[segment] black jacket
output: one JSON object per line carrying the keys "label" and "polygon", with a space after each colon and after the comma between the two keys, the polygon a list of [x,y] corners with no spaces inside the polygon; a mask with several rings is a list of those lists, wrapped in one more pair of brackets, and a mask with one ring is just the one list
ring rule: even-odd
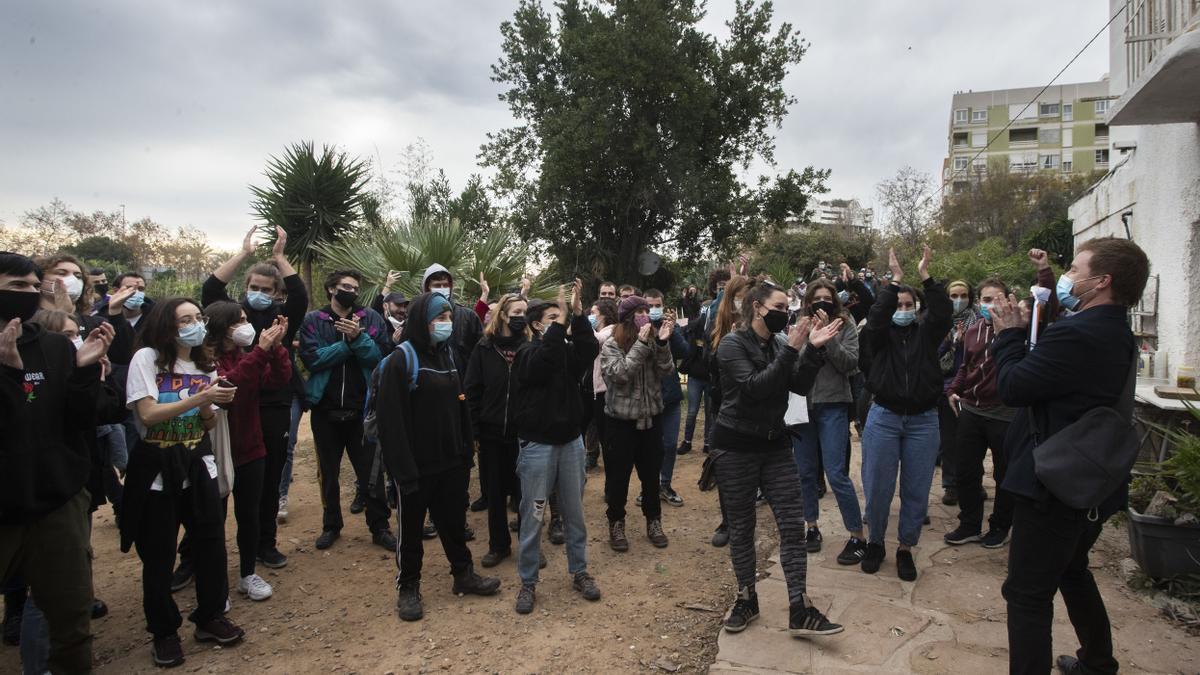
{"label": "black jacket", "polygon": [[[1007,329],[995,338],[992,349],[997,366],[997,383],[1000,396],[1005,404],[1019,410],[1006,435],[1005,450],[1009,457],[1008,469],[1002,487],[1016,495],[1040,501],[1048,500],[1050,495],[1036,478],[1032,451],[1034,442],[1030,420],[1031,408],[1042,437],[1046,438],[1078,420],[1088,411],[1100,406],[1113,406],[1125,388],[1135,348],[1135,339],[1127,324],[1126,308],[1115,305],[1102,305],[1059,320],[1044,330],[1032,352],[1026,351],[1025,330]],[[1127,483],[1100,506],[1100,515],[1107,517],[1124,506],[1127,495]]]}
{"label": "black jacket", "polygon": [[717,424],[745,436],[770,440],[782,438],[786,432],[784,417],[787,409],[789,391],[804,396],[810,391],[825,360],[824,349],[806,349],[802,358],[800,352],[788,345],[783,337],[774,335],[764,342],[752,329],[742,329],[730,333],[721,340],[717,352],[722,392]]}
{"label": "black jacket", "polygon": [[943,389],[943,378],[939,363],[938,348],[951,326],[952,304],[942,284],[930,278],[923,283],[925,310],[919,321],[904,327],[893,324],[892,318],[897,306],[896,286],[889,284],[880,290],[869,314],[867,323],[860,336],[860,347],[868,351],[870,364],[867,387],[874,395],[875,402],[893,412],[903,415],[917,414],[935,408]]}
{"label": "black jacket", "polygon": [[515,399],[517,406],[516,420],[518,437],[522,440],[552,445],[566,444],[579,437],[582,420],[582,399],[579,393],[579,384],[586,370],[590,370],[599,353],[599,344],[585,315],[572,319],[570,340],[563,326],[555,322],[540,336],[522,346],[515,361],[518,385]]}
{"label": "black jacket", "polygon": [[46,332],[38,324],[25,324],[17,345],[24,369],[0,366],[0,524],[8,525],[29,523],[63,505],[85,487],[92,465],[87,435],[95,436],[97,399],[100,391],[100,366],[75,367],[75,351],[70,341],[60,334]]}
{"label": "black jacket", "polygon": [[[502,347],[494,339],[484,336],[473,351],[466,369],[464,388],[476,437],[511,441],[516,439],[517,428],[514,421],[516,402],[512,395],[516,384],[514,375],[515,358],[510,362],[501,351]],[[514,343],[504,348],[518,350],[525,341],[522,336]]]}
{"label": "black jacket", "polygon": [[483,331],[482,323],[478,316],[472,309],[452,303],[453,309],[452,317],[453,325],[452,335],[449,342],[454,350],[454,362],[460,378],[465,378],[465,370],[471,355],[480,339]]}

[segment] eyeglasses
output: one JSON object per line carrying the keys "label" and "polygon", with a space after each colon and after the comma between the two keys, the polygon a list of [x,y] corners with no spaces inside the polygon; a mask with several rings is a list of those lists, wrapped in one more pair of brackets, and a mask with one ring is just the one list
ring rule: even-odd
{"label": "eyeglasses", "polygon": [[209,321],[209,318],[205,316],[201,316],[197,317],[183,317],[176,322],[180,325],[185,326],[196,324],[206,325]]}

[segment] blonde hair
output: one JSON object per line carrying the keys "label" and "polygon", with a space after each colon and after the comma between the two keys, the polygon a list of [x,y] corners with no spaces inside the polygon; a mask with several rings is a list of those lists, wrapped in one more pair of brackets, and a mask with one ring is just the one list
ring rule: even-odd
{"label": "blonde hair", "polygon": [[[518,294],[509,293],[503,296],[496,303],[487,325],[484,329],[484,335],[492,339],[502,334],[502,328],[506,323],[507,319],[502,318],[507,312],[509,307],[516,302],[529,302],[526,298]],[[532,332],[527,320],[526,326],[523,332],[526,339],[532,340]]]}
{"label": "blonde hair", "polygon": [[56,309],[39,309],[30,321],[39,324],[46,330],[52,332],[62,332],[67,321],[75,323],[78,330],[82,331],[82,325],[78,319],[73,315],[65,311]]}

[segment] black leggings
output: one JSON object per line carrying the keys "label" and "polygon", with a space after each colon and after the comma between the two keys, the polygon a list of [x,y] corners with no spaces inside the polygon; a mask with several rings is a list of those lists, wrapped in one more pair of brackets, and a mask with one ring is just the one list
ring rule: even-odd
{"label": "black leggings", "polygon": [[260,542],[260,512],[264,482],[265,458],[260,458],[234,468],[234,484],[232,492],[237,530],[236,538],[239,550],[240,577],[245,577],[255,573],[256,559]]}

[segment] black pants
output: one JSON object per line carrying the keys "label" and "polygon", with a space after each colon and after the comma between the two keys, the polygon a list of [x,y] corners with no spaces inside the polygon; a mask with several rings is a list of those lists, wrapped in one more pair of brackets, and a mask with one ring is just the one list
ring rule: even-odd
{"label": "black pants", "polygon": [[997,485],[992,515],[989,520],[990,528],[1007,531],[1012,526],[1013,496],[999,487],[1005,476],[1007,468],[1007,456],[1002,445],[1010,422],[986,417],[965,409],[960,414],[957,425],[957,438],[955,442],[956,462],[956,486],[958,490],[960,510],[959,519],[961,525],[981,530],[984,504],[982,485],[985,457],[989,448],[992,452],[995,481]]}
{"label": "black pants", "polygon": [[260,538],[260,511],[264,486],[263,476],[266,462],[265,458],[260,458],[234,468],[234,483],[232,492],[237,533],[236,538],[239,550],[239,568],[241,578],[254,574]]}
{"label": "black pants", "polygon": [[[331,420],[327,410],[315,409],[309,414],[318,460],[318,477],[320,484],[323,509],[323,531],[340,531],[344,525],[340,502],[340,468],[343,454],[348,455],[359,485],[364,489],[369,485],[374,455],[363,443],[363,424],[360,416],[342,421]],[[374,533],[387,528],[390,511],[380,490],[372,491],[367,490],[365,517],[369,530]],[[466,485],[457,497],[461,502]]]}
{"label": "black pants", "polygon": [[427,510],[438,531],[438,535],[454,575],[461,574],[472,566],[472,555],[465,542],[466,510],[462,502],[462,496],[469,484],[470,471],[466,466],[419,478],[419,489],[411,494],[401,494],[399,500],[400,535],[397,549],[398,585],[420,581],[423,561],[423,530]]}
{"label": "black pants", "polygon": [[589,447],[587,451],[589,460],[598,459],[604,448],[607,444],[606,431],[606,425],[607,417],[604,411],[605,405],[605,392],[600,392],[588,398],[586,407],[590,407],[592,423],[594,424],[597,443],[596,449]]}
{"label": "black pants", "polygon": [[481,438],[479,442],[480,473],[485,476],[490,489],[487,495],[488,509],[489,550],[499,552],[512,551],[512,538],[508,525],[507,499],[512,495],[519,504],[520,498],[520,484],[516,474],[516,464],[520,449],[516,439],[508,441]]}
{"label": "black pants", "polygon": [[260,415],[263,439],[266,450],[259,513],[259,550],[275,548],[277,544],[277,520],[279,505],[279,489],[286,459],[290,421],[290,406],[265,406],[260,408]]}
{"label": "black pants", "polygon": [[1010,673],[1043,675],[1052,669],[1052,626],[1055,593],[1060,592],[1081,647],[1076,654],[1087,673],[1109,674],[1118,672],[1118,664],[1113,655],[1111,628],[1102,597],[1088,566],[1088,554],[1101,532],[1104,520],[1089,521],[1086,512],[1072,509],[1054,500],[1047,506],[1019,498],[1014,509],[1012,537],[1007,578],[1001,589],[1006,600],[1010,658]]}
{"label": "black pants", "polygon": [[661,420],[659,416],[654,417],[650,428],[639,430],[636,422],[606,416],[605,424],[606,434],[603,445],[607,515],[609,523],[625,519],[631,473],[635,468],[641,484],[642,511],[648,521],[661,519],[661,505],[659,499],[660,475],[664,452],[662,442]]}
{"label": "black pants", "polygon": [[141,524],[135,542],[137,553],[143,564],[143,604],[148,630],[156,638],[174,635],[183,622],[171,592],[171,581],[180,524],[187,528],[189,545],[188,555],[194,563],[197,606],[188,619],[201,625],[222,615],[227,596],[226,559],[223,522],[200,523],[195,520],[192,492],[191,487],[176,496],[153,491],[148,494],[142,510]]}
{"label": "black pants", "polygon": [[956,438],[959,419],[952,409],[946,396],[942,395],[938,400],[939,427],[940,437],[939,457],[941,462],[943,488],[951,488],[956,486],[957,478],[957,469]]}

